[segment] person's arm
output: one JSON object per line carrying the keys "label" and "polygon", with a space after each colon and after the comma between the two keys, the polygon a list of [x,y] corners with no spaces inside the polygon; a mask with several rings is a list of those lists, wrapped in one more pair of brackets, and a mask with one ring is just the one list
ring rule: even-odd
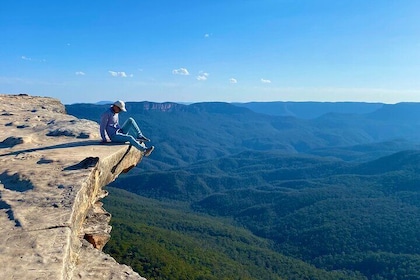
{"label": "person's arm", "polygon": [[107,139],[106,134],[107,136],[106,129],[106,128],[108,124],[109,116],[108,112],[106,112],[101,115],[100,126],[100,133],[102,140],[102,142],[108,142]]}

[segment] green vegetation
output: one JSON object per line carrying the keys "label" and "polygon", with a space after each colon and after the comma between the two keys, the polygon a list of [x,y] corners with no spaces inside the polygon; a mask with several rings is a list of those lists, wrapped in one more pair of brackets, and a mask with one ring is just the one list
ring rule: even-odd
{"label": "green vegetation", "polygon": [[[130,265],[149,279],[319,279],[420,280],[420,199],[419,104],[399,104],[382,106],[375,112],[363,114],[325,114],[314,119],[301,119],[260,114],[225,103],[204,103],[185,105],[170,103],[160,104],[140,102],[127,104],[129,113],[121,115],[121,121],[130,116],[138,120],[143,130],[157,148],[150,157],[111,185],[111,195],[105,199],[105,208],[113,214],[112,238],[105,249],[120,261]],[[66,107],[69,112],[81,118],[96,120],[107,105],[75,104]],[[304,104],[308,111],[311,104]]]}
{"label": "green vegetation", "polygon": [[317,279],[365,279],[359,275],[351,272],[346,273],[338,271],[328,272],[293,258],[285,256],[274,251],[270,242],[256,237],[247,230],[232,225],[232,221],[193,213],[184,208],[182,204],[164,203],[134,195],[119,189],[109,188],[111,194],[104,200],[107,209],[113,214],[112,223],[112,238],[105,248],[105,252],[109,253],[120,262],[130,265],[143,276],[149,279]]}
{"label": "green vegetation", "polygon": [[[143,172],[141,176],[134,172],[123,176],[112,185],[151,198],[186,207],[183,211],[193,211],[213,216],[216,222],[217,217],[234,221],[234,225],[245,228],[269,244],[268,249],[275,253],[292,257],[327,271],[351,271],[357,275],[363,275],[368,279],[420,279],[420,244],[418,231],[420,227],[419,188],[420,183],[419,162],[420,152],[414,151],[401,152],[369,162],[359,164],[305,155],[293,155],[273,151],[269,152],[245,152],[232,156],[193,164],[188,167],[158,172]],[[173,216],[166,222],[178,224],[177,217]],[[186,237],[191,233],[183,231]],[[251,271],[259,271],[257,266]],[[197,215],[197,220],[203,219]]]}

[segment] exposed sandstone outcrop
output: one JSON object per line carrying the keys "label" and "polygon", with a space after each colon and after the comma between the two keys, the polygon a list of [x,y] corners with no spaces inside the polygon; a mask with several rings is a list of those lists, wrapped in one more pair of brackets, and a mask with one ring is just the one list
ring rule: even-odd
{"label": "exposed sandstone outcrop", "polygon": [[78,119],[65,113],[65,107],[56,99],[26,96],[0,95],[0,273],[1,279],[143,279],[128,266],[120,265],[112,258],[100,251],[108,240],[111,228],[108,224],[111,215],[104,210],[99,200],[107,194],[102,188],[111,182],[121,173],[129,170],[142,160],[143,154],[127,145],[100,145],[98,125],[94,122]]}

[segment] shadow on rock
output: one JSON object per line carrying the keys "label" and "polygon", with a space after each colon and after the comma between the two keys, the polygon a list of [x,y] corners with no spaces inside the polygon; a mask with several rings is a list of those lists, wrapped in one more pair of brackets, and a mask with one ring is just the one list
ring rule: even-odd
{"label": "shadow on rock", "polygon": [[10,205],[4,201],[0,199],[0,210],[6,210],[5,214],[6,213],[8,217],[8,219],[15,222],[15,226],[17,227],[21,227],[21,222],[20,224],[19,220],[15,219],[14,215],[13,210],[12,210]]}
{"label": "shadow on rock", "polygon": [[6,171],[1,174],[0,175],[0,181],[4,186],[4,188],[14,191],[20,192],[24,192],[30,190],[32,190],[34,187],[31,181],[21,177],[19,174],[9,175]]}
{"label": "shadow on rock", "polygon": [[23,138],[21,137],[14,137],[12,136],[7,138],[1,142],[0,143],[0,148],[10,148],[23,143]]}
{"label": "shadow on rock", "polygon": [[27,153],[45,150],[60,149],[67,148],[80,147],[85,146],[89,146],[104,145],[99,142],[100,141],[94,140],[90,140],[86,141],[82,141],[72,142],[61,144],[49,146],[39,148],[20,150],[4,154],[0,154],[0,157],[3,156],[17,155],[23,153]]}
{"label": "shadow on rock", "polygon": [[90,167],[94,167],[97,163],[99,161],[99,157],[88,157],[86,158],[80,162],[74,165],[64,168],[64,170],[71,170],[86,169]]}

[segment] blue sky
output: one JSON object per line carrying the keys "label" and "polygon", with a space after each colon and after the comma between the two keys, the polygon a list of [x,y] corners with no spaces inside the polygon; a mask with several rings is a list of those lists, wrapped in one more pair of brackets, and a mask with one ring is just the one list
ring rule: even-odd
{"label": "blue sky", "polygon": [[393,103],[405,101],[420,102],[420,22],[419,17],[420,1],[361,0],[202,0],[198,1],[88,0],[60,1],[4,0],[0,12],[0,93],[25,93],[58,98],[64,103],[95,102],[103,100],[196,102],[209,101],[245,102],[250,101],[359,101]]}

